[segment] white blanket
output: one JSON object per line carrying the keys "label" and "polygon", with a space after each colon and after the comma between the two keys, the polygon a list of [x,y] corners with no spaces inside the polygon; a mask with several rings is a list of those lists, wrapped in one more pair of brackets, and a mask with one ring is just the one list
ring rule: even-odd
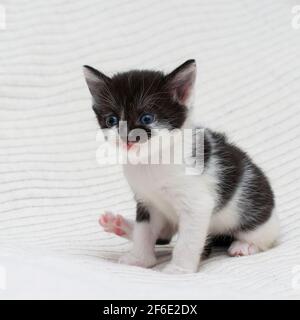
{"label": "white blanket", "polygon": [[[0,0],[0,4],[6,8],[6,30],[0,30],[0,298],[180,298],[251,298],[300,298],[300,180],[299,160],[300,152],[300,29],[292,27],[294,1],[270,0],[203,0],[199,1],[121,0],[102,1],[92,0]],[[119,166],[100,167],[95,160],[97,123],[90,104],[90,97],[83,78],[81,66],[87,64],[94,66],[109,74],[131,68],[153,68],[168,71],[190,58],[196,58],[198,65],[198,75],[195,119],[215,129],[227,132],[232,140],[242,146],[268,174],[276,194],[278,215],[281,221],[281,237],[277,247],[267,252],[248,257],[230,258],[223,252],[215,253],[200,266],[199,273],[192,275],[168,276],[156,271],[116,264],[118,257],[130,247],[127,241],[102,232],[97,222],[99,215],[106,209],[119,212],[128,217],[134,217],[134,201]]]}

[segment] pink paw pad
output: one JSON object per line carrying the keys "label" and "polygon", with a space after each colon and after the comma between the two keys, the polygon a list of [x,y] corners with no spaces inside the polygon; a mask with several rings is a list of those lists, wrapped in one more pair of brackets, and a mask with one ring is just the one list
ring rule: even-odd
{"label": "pink paw pad", "polygon": [[253,244],[250,244],[246,242],[240,241],[234,241],[231,245],[228,250],[229,255],[231,256],[235,256],[235,257],[252,255],[259,252],[258,248]]}
{"label": "pink paw pad", "polygon": [[122,237],[126,237],[128,232],[128,230],[130,227],[124,218],[120,215],[115,215],[109,212],[107,212],[99,217],[99,224],[103,227],[105,232],[113,233],[117,235]]}

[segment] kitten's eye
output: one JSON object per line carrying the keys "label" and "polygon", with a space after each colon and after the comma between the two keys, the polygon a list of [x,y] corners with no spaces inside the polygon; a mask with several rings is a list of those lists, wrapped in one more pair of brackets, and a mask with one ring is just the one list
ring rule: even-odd
{"label": "kitten's eye", "polygon": [[108,116],[106,119],[106,123],[108,127],[112,127],[118,124],[118,118],[116,116],[110,115],[112,116]]}
{"label": "kitten's eye", "polygon": [[149,124],[153,123],[155,118],[153,114],[147,113],[145,114],[143,114],[140,118],[140,122],[145,125],[149,125]]}

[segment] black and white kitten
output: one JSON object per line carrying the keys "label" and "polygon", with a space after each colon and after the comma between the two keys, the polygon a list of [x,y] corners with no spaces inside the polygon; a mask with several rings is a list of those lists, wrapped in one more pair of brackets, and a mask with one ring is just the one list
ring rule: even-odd
{"label": "black and white kitten", "polygon": [[[127,238],[133,241],[132,250],[120,259],[122,263],[151,268],[156,262],[154,248],[156,244],[168,244],[175,233],[179,234],[174,248],[171,262],[166,266],[164,271],[172,273],[196,273],[207,239],[217,236],[229,236],[234,239],[228,250],[229,256],[245,256],[269,249],[275,242],[279,232],[278,220],[274,210],[274,196],[266,176],[252,161],[246,153],[227,141],[224,135],[206,129],[204,139],[205,165],[201,175],[185,175],[183,166],[142,164],[136,165],[124,164],[124,173],[134,193],[137,204],[136,221],[130,221],[119,215],[105,213],[100,218],[100,223],[105,230]],[[134,143],[128,138],[132,129],[144,129],[148,135],[148,140],[152,138],[151,130],[155,128],[174,129],[192,128],[190,105],[196,77],[196,60],[189,60],[168,74],[156,71],[129,71],[109,77],[91,67],[85,66],[84,73],[90,91],[93,97],[93,107],[101,128],[111,128],[118,131],[119,121],[127,121],[128,134],[125,138],[129,150]]]}

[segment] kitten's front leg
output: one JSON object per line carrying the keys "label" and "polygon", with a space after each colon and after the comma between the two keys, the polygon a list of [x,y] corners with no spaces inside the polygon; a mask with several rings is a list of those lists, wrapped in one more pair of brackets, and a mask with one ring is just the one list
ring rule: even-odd
{"label": "kitten's front leg", "polygon": [[133,244],[132,248],[129,253],[127,253],[120,258],[119,262],[121,263],[147,268],[154,266],[156,263],[156,258],[154,252],[154,248],[156,240],[152,231],[152,227],[149,221],[143,222],[137,222],[134,229],[133,234]]}
{"label": "kitten's front leg", "polygon": [[198,199],[191,197],[178,199],[177,205],[179,212],[179,221],[178,238],[174,248],[171,262],[162,270],[166,273],[193,273],[197,271],[201,255],[204,248],[208,232],[209,224],[214,204],[213,198],[208,193],[203,196],[198,195]]}
{"label": "kitten's front leg", "polygon": [[154,266],[156,263],[157,259],[156,259],[154,250],[156,241],[162,228],[163,223],[162,218],[159,214],[156,214],[156,210],[149,207],[146,207],[140,203],[137,203],[137,208],[136,221],[132,237],[133,245],[131,251],[120,258],[119,262],[125,264],[148,268]]}

